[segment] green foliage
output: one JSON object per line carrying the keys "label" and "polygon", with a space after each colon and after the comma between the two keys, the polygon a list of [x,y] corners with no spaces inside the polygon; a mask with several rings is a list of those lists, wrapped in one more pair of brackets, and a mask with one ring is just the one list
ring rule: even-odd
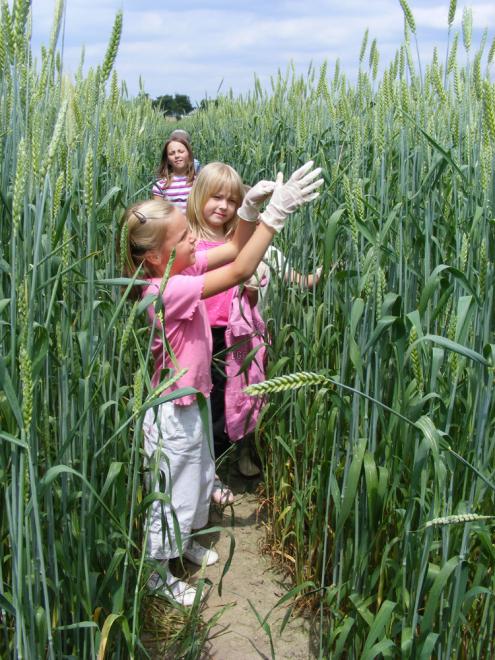
{"label": "green foliage", "polygon": [[187,95],[179,94],[175,94],[174,96],[170,95],[165,95],[157,97],[152,103],[153,107],[159,110],[166,116],[174,117],[178,119],[185,115],[189,114],[193,109],[190,99]]}
{"label": "green foliage", "polygon": [[30,2],[16,0],[11,17],[8,3],[2,2],[0,65],[0,433],[0,656],[32,658],[95,657],[106,648],[107,657],[132,657],[139,647],[139,612],[141,600],[138,577],[141,548],[142,515],[136,514],[140,493],[140,421],[151,396],[144,356],[139,362],[137,350],[148,343],[137,328],[144,326],[144,316],[123,301],[119,287],[103,283],[119,273],[114,247],[123,208],[137,197],[146,197],[163,134],[163,119],[146,98],[131,100],[120,90],[114,73],[108,99],[103,84],[111,73],[122,25],[122,14],[118,14],[103,67],[71,81],[61,76],[56,47],[64,3],[57,2],[49,49],[42,48],[40,71],[32,64],[28,38]]}
{"label": "green foliage", "polygon": [[[366,35],[360,54],[360,63],[368,52],[369,73],[362,66],[356,85],[350,84],[338,66],[329,81],[324,67],[301,78],[291,68],[275,77],[268,93],[256,81],[253,91],[242,98],[220,97],[185,122],[201,161],[225,160],[237,168],[249,185],[282,171],[287,176],[310,157],[324,168],[325,188],[317,201],[295,215],[275,241],[286,257],[283,277],[272,276],[263,308],[271,340],[268,381],[252,388],[267,399],[258,430],[258,443],[264,466],[270,540],[278,556],[290,558],[286,565],[296,585],[315,584],[307,598],[320,609],[320,657],[491,657],[495,629],[493,525],[495,506],[493,467],[495,461],[494,324],[494,174],[493,85],[485,73],[494,51],[477,50],[476,65],[457,62],[457,32],[443,65],[438,52],[422,76],[420,64],[413,64],[409,41],[416,26],[407,4],[400,2],[406,18],[406,38],[394,65],[377,79],[377,42]],[[312,274],[319,265],[324,267],[319,284],[306,290],[291,282],[290,270]],[[473,47],[470,12],[465,12],[461,37],[467,51]],[[457,4],[450,2],[447,29],[451,28]]]}
{"label": "green foliage", "polygon": [[[222,159],[237,167],[247,183],[290,172],[311,157],[323,167],[327,186],[316,203],[299,211],[276,241],[287,258],[283,268],[308,274],[323,265],[321,282],[305,291],[285,277],[272,277],[264,311],[271,338],[269,376],[275,384],[259,424],[259,449],[264,462],[270,537],[280,557],[291,557],[290,570],[302,591],[308,584],[319,611],[321,657],[492,657],[495,621],[493,540],[495,435],[494,363],[494,92],[485,71],[494,54],[479,47],[473,65],[457,63],[457,34],[444,69],[437,55],[423,76],[412,60],[409,35],[416,27],[407,3],[401,3],[406,19],[405,41],[393,65],[378,79],[379,54],[376,41],[370,40],[368,74],[362,66],[356,86],[348,82],[337,61],[330,81],[326,65],[302,78],[291,68],[274,78],[268,94],[257,80],[252,93],[243,98],[219,97],[184,122],[202,162]],[[69,81],[60,75],[60,55],[55,49],[63,11],[58,2],[50,46],[42,50],[39,70],[33,65],[27,36],[29,1],[1,4],[0,77],[0,478],[0,656],[93,658],[104,649],[115,658],[138,654],[142,581],[140,447],[142,414],[153,398],[146,367],[150,349],[141,308],[125,303],[115,250],[122,208],[147,193],[163,137],[163,118],[145,95],[127,100],[114,73],[106,91],[120,36],[121,18],[117,17],[103,66]],[[198,652],[205,635],[195,612],[187,623]],[[466,50],[472,50],[471,13],[465,9],[461,36]],[[450,2],[448,21],[451,26],[457,3]],[[366,36],[359,59],[363,62],[369,44]]]}

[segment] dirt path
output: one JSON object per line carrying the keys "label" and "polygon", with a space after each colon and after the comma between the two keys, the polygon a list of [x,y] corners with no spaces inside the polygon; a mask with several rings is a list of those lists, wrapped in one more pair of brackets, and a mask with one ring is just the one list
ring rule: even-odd
{"label": "dirt path", "polygon": [[[230,605],[223,613],[217,625],[212,631],[212,635],[203,658],[219,660],[246,660],[272,657],[269,638],[260,626],[255,614],[249,604],[248,598],[260,616],[264,617],[286,591],[279,576],[270,568],[270,560],[260,554],[260,543],[264,538],[263,526],[257,519],[258,500],[254,492],[257,484],[251,480],[243,480],[231,472],[227,477],[235,496],[233,521],[231,511],[228,506],[223,513],[218,509],[212,509],[210,516],[212,525],[221,526],[234,532],[236,546],[231,568],[224,578],[222,596],[218,595],[218,586],[223,565],[228,557],[230,541],[230,534],[222,532],[212,535],[215,548],[220,556],[220,564],[207,568],[206,575],[213,583],[204,613],[207,620],[223,607]],[[286,609],[282,606],[272,613],[269,619],[276,659],[311,659],[308,622],[300,618],[291,619],[280,637],[279,631]],[[206,537],[200,541],[206,545]]]}
{"label": "dirt path", "polygon": [[[218,622],[211,629],[200,660],[269,660],[273,657],[277,660],[309,660],[315,657],[311,652],[310,622],[302,618],[291,618],[281,636],[279,631],[287,610],[285,606],[281,606],[271,613],[268,620],[274,649],[273,656],[269,637],[260,624],[249,602],[263,619],[290,587],[283,583],[283,577],[271,568],[270,559],[261,554],[260,547],[265,538],[265,530],[258,516],[258,499],[256,493],[258,484],[255,480],[242,478],[232,463],[220,473],[226,483],[230,484],[235,496],[234,505],[222,511],[219,507],[211,506],[209,526],[222,529],[201,536],[198,540],[205,546],[213,545],[220,556],[219,564],[206,568],[205,575],[212,583],[202,608],[201,619],[206,622],[216,615],[220,615]],[[153,617],[159,623],[143,634],[145,647],[153,660],[170,660],[180,656],[175,653],[164,653],[162,643],[176,626],[184,625],[171,608],[160,599],[150,599],[145,606],[145,618],[150,621]],[[194,583],[200,577],[202,569],[186,561],[184,575],[179,565],[174,567],[174,574]],[[230,569],[223,579],[223,587],[221,597],[217,591],[223,569],[229,555],[231,533],[235,539],[235,549]]]}

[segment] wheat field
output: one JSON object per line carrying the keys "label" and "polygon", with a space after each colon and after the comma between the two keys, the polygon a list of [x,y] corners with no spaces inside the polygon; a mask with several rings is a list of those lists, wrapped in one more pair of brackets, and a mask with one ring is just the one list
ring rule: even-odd
{"label": "wheat field", "polygon": [[[405,38],[392,63],[380,73],[378,45],[365,33],[357,81],[349,81],[338,65],[312,68],[302,77],[291,67],[275,76],[268,91],[257,80],[251,93],[242,97],[224,96],[184,121],[200,161],[224,160],[237,168],[247,184],[291,171],[311,157],[324,168],[325,188],[318,201],[296,214],[276,243],[286,256],[284,269],[308,273],[323,266],[321,281],[308,291],[274,275],[264,309],[270,342],[266,384],[259,387],[266,400],[256,439],[264,468],[264,506],[272,555],[293,578],[295,605],[313,617],[316,654],[323,658],[493,658],[495,621],[494,218],[495,87],[490,79],[495,41],[472,44],[470,11],[464,12],[461,32],[453,32],[456,2],[449,3],[449,49],[426,64],[417,58],[415,17],[403,1]],[[73,80],[64,75],[58,43],[64,3],[57,2],[50,42],[36,55],[30,49],[30,2],[1,3],[0,76],[0,656],[24,658],[145,657],[141,639],[145,565],[141,540],[142,519],[149,503],[141,488],[141,423],[145,410],[158,400],[149,383],[150,348],[143,303],[128,301],[130,282],[122,278],[117,249],[121,211],[133,201],[147,196],[166,128],[144,93],[131,99],[113,69],[122,27],[122,13],[116,16],[103,64],[84,73],[83,61]],[[199,657],[201,646],[190,618],[184,657]]]}

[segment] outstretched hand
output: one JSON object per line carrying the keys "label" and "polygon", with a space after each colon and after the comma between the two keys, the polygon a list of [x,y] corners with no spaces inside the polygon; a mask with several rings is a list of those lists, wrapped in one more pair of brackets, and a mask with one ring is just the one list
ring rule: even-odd
{"label": "outstretched hand", "polygon": [[238,217],[247,221],[254,222],[258,220],[260,207],[264,201],[270,197],[275,187],[275,182],[262,180],[247,191],[242,204],[237,213]]}
{"label": "outstretched hand", "polygon": [[274,229],[278,232],[283,228],[287,216],[293,212],[303,204],[316,199],[320,193],[316,191],[323,183],[323,178],[317,179],[321,172],[321,168],[317,168],[313,170],[313,161],[309,161],[304,165],[293,173],[287,182],[283,184],[283,174],[279,173],[277,176],[271,200],[267,207],[260,217],[263,222]]}

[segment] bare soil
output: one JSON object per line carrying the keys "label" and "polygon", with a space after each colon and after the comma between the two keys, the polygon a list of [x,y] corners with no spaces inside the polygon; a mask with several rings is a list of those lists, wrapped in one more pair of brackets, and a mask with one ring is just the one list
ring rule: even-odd
{"label": "bare soil", "polygon": [[[281,634],[280,629],[290,603],[279,606],[269,615],[266,627],[270,634],[260,625],[259,619],[263,620],[291,586],[282,573],[275,570],[269,557],[261,552],[265,539],[265,528],[257,494],[260,479],[247,479],[238,474],[235,460],[231,460],[218,471],[224,482],[229,485],[235,496],[234,504],[223,509],[215,505],[211,506],[209,527],[217,529],[196,539],[204,546],[213,546],[221,558],[217,564],[206,568],[204,575],[211,583],[201,610],[201,617],[207,626],[212,617],[218,616],[218,621],[210,628],[207,641],[199,660],[232,660],[285,659],[304,660],[316,657],[312,651],[311,620],[291,615]],[[186,625],[163,600],[150,598],[145,608],[149,617],[155,606],[154,619],[159,621],[160,634]],[[181,655],[171,651],[165,654],[157,632],[145,634],[143,640],[149,656],[154,660],[177,660]],[[185,561],[183,569],[179,563],[172,566],[174,574],[194,584],[203,574],[203,569]],[[223,578],[221,592],[219,588],[223,570],[228,559],[232,536],[236,543],[230,568]]]}
{"label": "bare soil", "polygon": [[[259,551],[266,536],[263,522],[258,514],[259,502],[255,492],[259,481],[242,477],[230,466],[222,475],[235,494],[234,505],[223,510],[218,507],[211,507],[210,524],[223,527],[226,531],[214,533],[198,539],[203,545],[212,544],[220,555],[220,563],[206,569],[206,576],[213,584],[208,596],[203,616],[208,619],[224,607],[218,623],[212,630],[202,659],[229,660],[243,660],[275,657],[282,660],[286,658],[299,660],[312,658],[310,642],[310,621],[300,617],[292,617],[280,636],[280,628],[287,610],[284,604],[271,613],[268,621],[273,643],[273,656],[268,633],[263,630],[253,609],[263,619],[291,585],[284,584],[284,578],[273,569],[269,558]],[[229,555],[230,537],[228,529],[235,537],[235,551],[229,571],[224,577],[221,596],[218,589],[223,567]],[[191,566],[193,575],[201,573]]]}

